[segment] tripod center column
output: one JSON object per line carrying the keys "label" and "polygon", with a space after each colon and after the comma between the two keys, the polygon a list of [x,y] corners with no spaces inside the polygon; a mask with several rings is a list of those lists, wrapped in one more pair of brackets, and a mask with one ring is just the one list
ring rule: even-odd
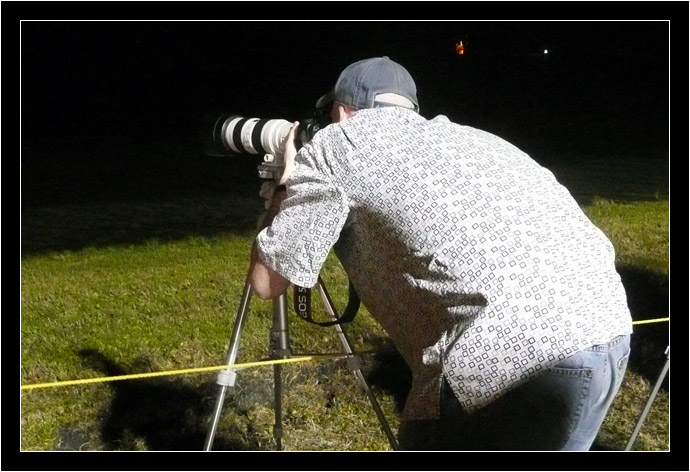
{"label": "tripod center column", "polygon": [[273,324],[270,333],[270,344],[271,348],[270,353],[270,358],[288,358],[292,355],[290,346],[287,313],[287,295],[284,293],[274,300],[273,309]]}

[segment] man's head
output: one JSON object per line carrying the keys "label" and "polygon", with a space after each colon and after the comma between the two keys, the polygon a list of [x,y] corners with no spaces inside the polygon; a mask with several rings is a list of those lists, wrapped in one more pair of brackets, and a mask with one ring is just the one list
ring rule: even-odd
{"label": "man's head", "polygon": [[401,106],[418,111],[418,105],[415,82],[407,70],[399,64],[384,56],[357,61],[344,69],[340,75],[333,90],[321,98],[317,103],[317,107],[323,106],[332,101],[333,105],[332,117],[334,121],[341,121],[335,117],[339,115],[338,106],[342,106],[345,111],[349,113],[357,110],[382,106]]}

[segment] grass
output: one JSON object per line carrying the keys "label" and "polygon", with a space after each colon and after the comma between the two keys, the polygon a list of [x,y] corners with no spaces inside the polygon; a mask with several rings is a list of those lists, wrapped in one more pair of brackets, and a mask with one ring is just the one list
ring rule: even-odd
{"label": "grass", "polygon": [[[669,201],[663,200],[650,202],[618,203],[603,199],[595,199],[587,209],[588,216],[610,237],[616,250],[617,267],[626,288],[634,322],[669,317],[668,295],[669,267]],[[620,392],[611,409],[597,439],[598,447],[620,450],[621,437],[630,436],[666,360],[664,353],[669,343],[669,323],[635,324],[633,331],[629,368]],[[664,384],[665,389],[659,392],[632,449],[646,451],[656,451],[669,450],[670,407],[667,375]]]}
{"label": "grass", "polygon": [[[255,202],[207,201],[206,212],[220,212],[216,234],[199,235],[194,220],[204,202],[184,200],[171,211],[168,203],[130,212],[139,231],[129,233],[131,242],[124,231],[133,221],[123,221],[124,206],[99,205],[27,211],[23,217],[26,255],[21,262],[22,304],[21,331],[23,384],[208,366],[223,364],[246,274],[254,217],[240,225],[237,220],[245,213],[256,214]],[[30,391],[22,393],[22,448],[28,450],[80,449],[93,450],[200,450],[216,393],[215,374],[200,374],[160,380],[139,380]],[[314,429],[330,421],[324,412],[348,419],[347,413],[358,418],[370,409],[352,374],[342,368],[342,362],[332,361],[327,365],[285,366],[286,425],[294,421]],[[272,369],[262,368],[255,371],[241,371],[239,384],[230,395],[215,447],[222,449],[271,449],[272,395]],[[241,339],[241,363],[267,357],[272,304],[253,298]],[[337,352],[339,343],[331,330],[306,324],[291,314],[292,346],[295,352]],[[344,306],[347,282],[336,260],[331,257],[321,273],[337,306]],[[358,348],[371,348],[369,340],[384,336],[372,320],[364,317],[349,334]],[[358,449],[382,449],[376,417],[368,419],[369,427],[354,447]],[[287,449],[338,448],[339,429],[335,427],[326,443],[297,443],[287,434],[284,445]],[[176,234],[163,234],[158,228],[171,228],[165,215],[176,218],[178,214],[194,215],[186,225],[178,225]],[[169,410],[188,409],[190,413],[170,424]],[[76,247],[103,238],[100,246]],[[341,399],[359,397],[360,403],[350,404]],[[56,244],[76,249],[54,250]]]}
{"label": "grass", "polygon": [[[222,365],[244,286],[254,222],[261,203],[252,197],[207,197],[145,203],[73,205],[24,209],[22,216],[21,300],[21,383],[25,384]],[[216,393],[215,372],[22,391],[21,398],[21,449],[27,451],[62,450],[116,451],[202,450]],[[284,450],[390,450],[390,445],[360,385],[341,359],[285,365],[283,369]],[[615,243],[618,265],[626,287],[635,287],[630,304],[636,320],[668,316],[669,204],[667,200],[626,204],[598,198],[586,207],[588,214]],[[273,450],[273,372],[269,366],[239,371],[237,385],[229,390],[213,449],[220,450]],[[635,327],[637,344],[624,385],[597,440],[597,449],[623,450],[665,359],[663,351],[668,342],[668,324]],[[363,370],[394,432],[409,384],[409,372],[377,323],[363,308],[347,331],[355,350],[363,352]],[[239,363],[267,357],[273,304],[253,298],[242,334]],[[669,395],[667,383],[660,392],[632,449],[659,451],[669,450]],[[302,322],[290,309],[290,335],[294,353],[335,352],[341,349],[334,330]],[[321,274],[337,308],[345,307],[348,281],[336,259],[330,256]],[[315,312],[323,313],[323,305],[316,300]]]}
{"label": "grass", "polygon": [[617,262],[619,266],[636,267],[667,277],[669,273],[669,219],[670,206],[668,200],[645,202],[637,202],[633,204],[618,203],[603,199],[595,199],[593,204],[588,208],[588,215],[609,237],[613,242],[617,255]]}

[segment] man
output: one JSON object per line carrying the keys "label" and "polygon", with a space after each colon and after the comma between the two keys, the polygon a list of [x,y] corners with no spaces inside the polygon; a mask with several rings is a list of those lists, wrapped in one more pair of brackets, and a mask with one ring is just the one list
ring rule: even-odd
{"label": "man", "polygon": [[318,132],[299,152],[294,151],[294,125],[286,145],[286,170],[265,228],[257,237],[252,260],[251,283],[261,298],[275,298],[291,284],[313,287],[326,256],[333,247],[364,305],[384,328],[410,367],[413,377],[399,433],[402,449],[493,450],[588,450],[621,383],[627,365],[631,319],[623,286],[615,269],[613,247],[551,173],[509,143],[489,133],[452,123],[443,116],[428,120],[419,115],[415,83],[406,69],[384,56],[356,62],[342,72],[332,92],[320,101],[332,100],[332,124]]}

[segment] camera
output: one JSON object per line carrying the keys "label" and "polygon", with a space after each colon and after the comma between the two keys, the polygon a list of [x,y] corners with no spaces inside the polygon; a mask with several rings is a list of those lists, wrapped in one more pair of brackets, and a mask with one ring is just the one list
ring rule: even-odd
{"label": "camera", "polygon": [[[293,123],[283,119],[270,119],[248,118],[233,114],[223,114],[216,118],[212,133],[210,154],[225,156],[241,155],[246,154],[263,156],[263,162],[258,167],[259,177],[263,179],[270,179],[275,180],[280,177],[284,168],[284,158],[285,142]],[[311,140],[320,129],[330,124],[330,107],[322,107],[316,109],[311,117],[300,121],[296,134],[298,149],[303,145]]]}

